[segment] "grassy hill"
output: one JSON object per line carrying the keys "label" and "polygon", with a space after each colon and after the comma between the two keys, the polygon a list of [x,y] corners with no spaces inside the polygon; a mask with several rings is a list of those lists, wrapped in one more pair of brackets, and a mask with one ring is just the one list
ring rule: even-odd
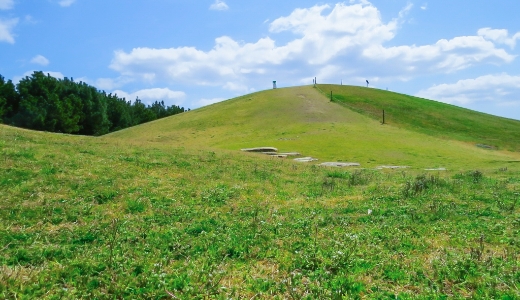
{"label": "grassy hill", "polygon": [[466,109],[452,105],[393,92],[356,86],[318,85],[324,95],[329,97],[332,90],[334,101],[352,110],[367,116],[375,120],[382,121],[382,111],[385,110],[385,120],[387,124],[446,139],[458,140],[474,144],[482,144],[491,146],[495,148],[512,151],[520,152],[520,121],[495,116]]}
{"label": "grassy hill", "polygon": [[[520,122],[485,115],[447,105],[415,98],[406,102],[401,100],[407,96],[371,89],[335,86],[320,86],[321,90],[335,88],[335,97],[348,100],[332,102],[316,89],[310,86],[304,86],[259,92],[208,106],[186,113],[114,133],[106,136],[107,140],[127,140],[139,143],[168,144],[174,146],[223,149],[238,151],[242,148],[261,146],[272,146],[284,151],[296,151],[305,156],[315,157],[322,161],[337,161],[358,162],[364,167],[374,167],[380,165],[406,165],[415,168],[428,168],[443,167],[453,169],[484,168],[495,167],[498,163],[507,166],[520,160],[519,154],[506,151],[491,151],[476,147],[476,143],[496,145],[500,149],[510,148],[517,149],[520,139],[516,138],[520,130],[514,131]],[[444,121],[436,123],[420,123],[422,119],[405,118],[394,112],[405,107],[417,112],[430,106],[437,108],[429,114],[441,116],[444,111],[449,111]],[[380,99],[389,96],[396,98],[388,101],[395,109],[389,109],[387,125],[382,126],[379,120],[372,118],[378,109],[375,100],[368,106],[363,102],[349,99]],[[471,118],[487,122],[481,122],[489,134],[481,134],[487,138],[471,139],[481,133],[467,132],[450,127],[452,123]]]}
{"label": "grassy hill", "polygon": [[[332,102],[311,86],[256,93],[101,137],[88,137],[38,132],[0,125],[0,298],[7,299],[343,299],[441,299],[449,298],[520,299],[520,170],[516,167],[517,153],[481,149],[468,142],[450,140],[392,125],[380,125],[378,121]],[[269,145],[326,159],[360,160],[363,166],[391,163],[409,163],[415,168],[399,170],[347,169],[329,168],[241,152],[240,147]],[[428,173],[420,168],[435,165],[448,167],[449,171]]]}

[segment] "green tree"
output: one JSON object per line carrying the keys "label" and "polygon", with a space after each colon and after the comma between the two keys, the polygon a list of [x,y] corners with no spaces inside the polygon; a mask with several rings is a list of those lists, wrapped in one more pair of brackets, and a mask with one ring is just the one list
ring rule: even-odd
{"label": "green tree", "polygon": [[137,97],[133,104],[132,105],[132,111],[133,125],[136,125],[151,121],[156,119],[156,117],[152,110],[148,109],[146,105]]}
{"label": "green tree", "polygon": [[59,131],[66,133],[76,133],[80,131],[80,126],[79,121],[81,117],[82,108],[83,104],[81,100],[76,94],[71,94],[66,96],[61,100],[59,108],[59,114],[58,118],[59,122]]}
{"label": "green tree", "polygon": [[132,120],[131,103],[126,101],[125,99],[119,98],[115,95],[109,94],[107,97],[107,112],[108,118],[110,122],[110,132],[115,131],[132,126]]}
{"label": "green tree", "polygon": [[123,98],[118,98],[117,95],[107,94],[83,82],[76,83],[72,78],[57,79],[42,72],[35,72],[30,76],[26,76],[15,86],[10,80],[6,82],[0,74],[0,122],[31,129],[68,133],[72,133],[88,135],[100,135],[182,112],[185,109],[174,105],[166,107],[163,101],[156,101],[150,106],[146,105],[138,98],[132,103]]}
{"label": "green tree", "polygon": [[0,75],[0,122],[9,123],[9,122],[13,115],[18,109],[19,105],[19,96],[14,85],[11,80],[5,81],[4,77]]}
{"label": "green tree", "polygon": [[81,129],[79,133],[87,135],[102,135],[109,132],[110,124],[107,114],[107,97],[95,88],[85,83],[81,83],[79,89],[79,96],[82,100],[83,104],[83,113],[80,120]]}
{"label": "green tree", "polygon": [[7,101],[5,98],[5,97],[2,92],[3,88],[6,83],[3,76],[0,75],[0,122],[3,122],[4,115],[7,113]]}
{"label": "green tree", "polygon": [[80,122],[83,104],[81,100],[75,93],[74,82],[66,78],[62,80],[53,77],[49,75],[45,75],[41,72],[34,72],[30,77],[28,76],[20,81],[17,87],[20,99],[19,106],[16,113],[11,120],[14,125],[39,130],[43,130],[55,132],[76,133],[81,129]]}
{"label": "green tree", "polygon": [[61,132],[70,133],[78,133],[82,128],[80,121],[83,116],[83,102],[79,95],[79,88],[80,84],[75,83],[73,79],[64,78],[64,79],[59,81],[61,86],[59,96],[60,100],[59,113],[59,127]]}
{"label": "green tree", "polygon": [[13,125],[26,128],[40,130],[49,130],[48,126],[53,124],[47,119],[47,99],[49,95],[48,88],[45,83],[45,75],[41,72],[34,72],[30,77],[28,76],[24,78],[18,83],[17,88],[20,99],[18,110],[11,120]]}
{"label": "green tree", "polygon": [[166,116],[169,116],[181,113],[186,111],[183,107],[175,106],[177,105],[173,105],[166,108]]}

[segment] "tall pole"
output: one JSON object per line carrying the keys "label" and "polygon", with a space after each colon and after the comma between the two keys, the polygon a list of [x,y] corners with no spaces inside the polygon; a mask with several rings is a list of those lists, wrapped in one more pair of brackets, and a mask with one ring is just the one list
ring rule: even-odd
{"label": "tall pole", "polygon": [[333,97],[332,90],[331,92],[330,101],[333,101],[332,95]]}
{"label": "tall pole", "polygon": [[385,112],[383,109],[383,120],[382,124],[385,124]]}

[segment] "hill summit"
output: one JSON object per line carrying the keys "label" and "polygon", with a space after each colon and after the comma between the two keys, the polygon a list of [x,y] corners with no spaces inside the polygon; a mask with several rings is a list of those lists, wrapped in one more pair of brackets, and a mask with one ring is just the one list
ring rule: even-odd
{"label": "hill summit", "polygon": [[[376,89],[349,86],[327,85],[305,86],[268,90],[246,95],[197,109],[189,112],[120,131],[104,136],[107,140],[120,139],[176,146],[235,150],[263,146],[275,147],[284,152],[298,152],[306,156],[311,156],[323,161],[341,161],[358,162],[363,167],[373,167],[377,165],[405,165],[420,168],[484,166],[498,162],[509,163],[519,161],[520,139],[520,122],[476,112],[443,103]],[[381,125],[383,108],[386,116],[385,124]],[[490,146],[483,148],[476,145]],[[330,90],[333,96],[330,101]]]}

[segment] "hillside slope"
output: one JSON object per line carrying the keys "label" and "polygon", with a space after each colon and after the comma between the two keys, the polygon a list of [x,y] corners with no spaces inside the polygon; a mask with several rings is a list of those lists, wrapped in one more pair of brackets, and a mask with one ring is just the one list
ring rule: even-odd
{"label": "hillside slope", "polygon": [[382,110],[385,110],[385,122],[390,125],[412,130],[443,138],[463,141],[475,144],[482,144],[505,150],[520,151],[520,121],[495,116],[439,102],[387,91],[356,86],[324,85],[319,85],[318,88],[329,97],[332,90],[334,101],[348,108],[378,121],[382,121]]}
{"label": "hillside slope", "polygon": [[[403,132],[402,147],[417,152],[424,149],[411,143],[422,137],[379,124],[354,113],[343,112],[337,104],[317,100],[314,108],[337,107],[334,131],[320,129],[328,124],[320,113],[277,115],[275,119],[263,114],[265,123],[248,121],[230,112],[232,118],[224,124],[219,114],[210,119],[210,113],[219,111],[222,104],[201,112],[121,132],[119,137],[101,138],[39,132],[0,125],[0,299],[298,299],[306,297],[310,299],[520,299],[520,272],[519,207],[520,171],[511,169],[476,172],[472,163],[462,172],[456,170],[423,176],[423,170],[381,172],[367,169],[358,171],[322,168],[275,159],[262,159],[236,151],[183,149],[167,138],[174,138],[174,127],[189,126],[192,121],[202,129],[210,121],[218,122],[217,130],[230,139],[237,131],[233,121],[251,131],[263,125],[271,131],[257,135],[279,134],[270,122],[287,125],[286,118],[307,128],[298,144],[284,144],[284,147],[302,147],[321,140],[314,137],[347,137],[361,143],[364,133],[372,143],[367,155],[372,155],[382,147],[372,139]],[[196,133],[196,139],[190,137],[193,131],[188,127],[178,130],[189,146],[207,142],[209,129]],[[277,95],[291,103],[291,89],[255,95]],[[226,108],[241,107],[242,99],[223,103]],[[236,143],[247,143],[248,132],[236,136]],[[339,154],[346,156],[358,147],[354,144]],[[468,159],[479,157],[479,153],[468,152]],[[158,138],[158,128],[167,133]],[[324,153],[340,149],[318,149]],[[230,141],[222,140],[223,145],[231,145]],[[455,143],[443,145],[458,148]]]}
{"label": "hillside slope", "polygon": [[[315,157],[322,161],[345,161],[361,163],[362,167],[373,167],[379,165],[406,165],[417,168],[444,167],[454,169],[460,169],[494,167],[498,164],[507,165],[520,159],[518,153],[485,150],[478,148],[473,144],[450,140],[458,138],[442,139],[443,133],[432,134],[426,130],[418,132],[409,128],[414,125],[404,126],[394,126],[394,119],[389,119],[390,124],[382,126],[380,122],[371,118],[369,113],[362,114],[349,109],[345,105],[332,102],[319,91],[311,86],[297,87],[263,91],[208,106],[172,117],[113,133],[103,137],[108,140],[121,139],[135,143],[152,143],[158,145],[182,146],[187,147],[225,149],[238,151],[242,148],[261,146],[272,146],[284,151],[296,151],[305,156]],[[514,133],[508,133],[510,139],[514,137]],[[330,86],[321,86],[322,91]],[[367,93],[375,91],[367,89]],[[438,128],[442,132],[446,128]],[[427,129],[434,131],[435,127]]]}

